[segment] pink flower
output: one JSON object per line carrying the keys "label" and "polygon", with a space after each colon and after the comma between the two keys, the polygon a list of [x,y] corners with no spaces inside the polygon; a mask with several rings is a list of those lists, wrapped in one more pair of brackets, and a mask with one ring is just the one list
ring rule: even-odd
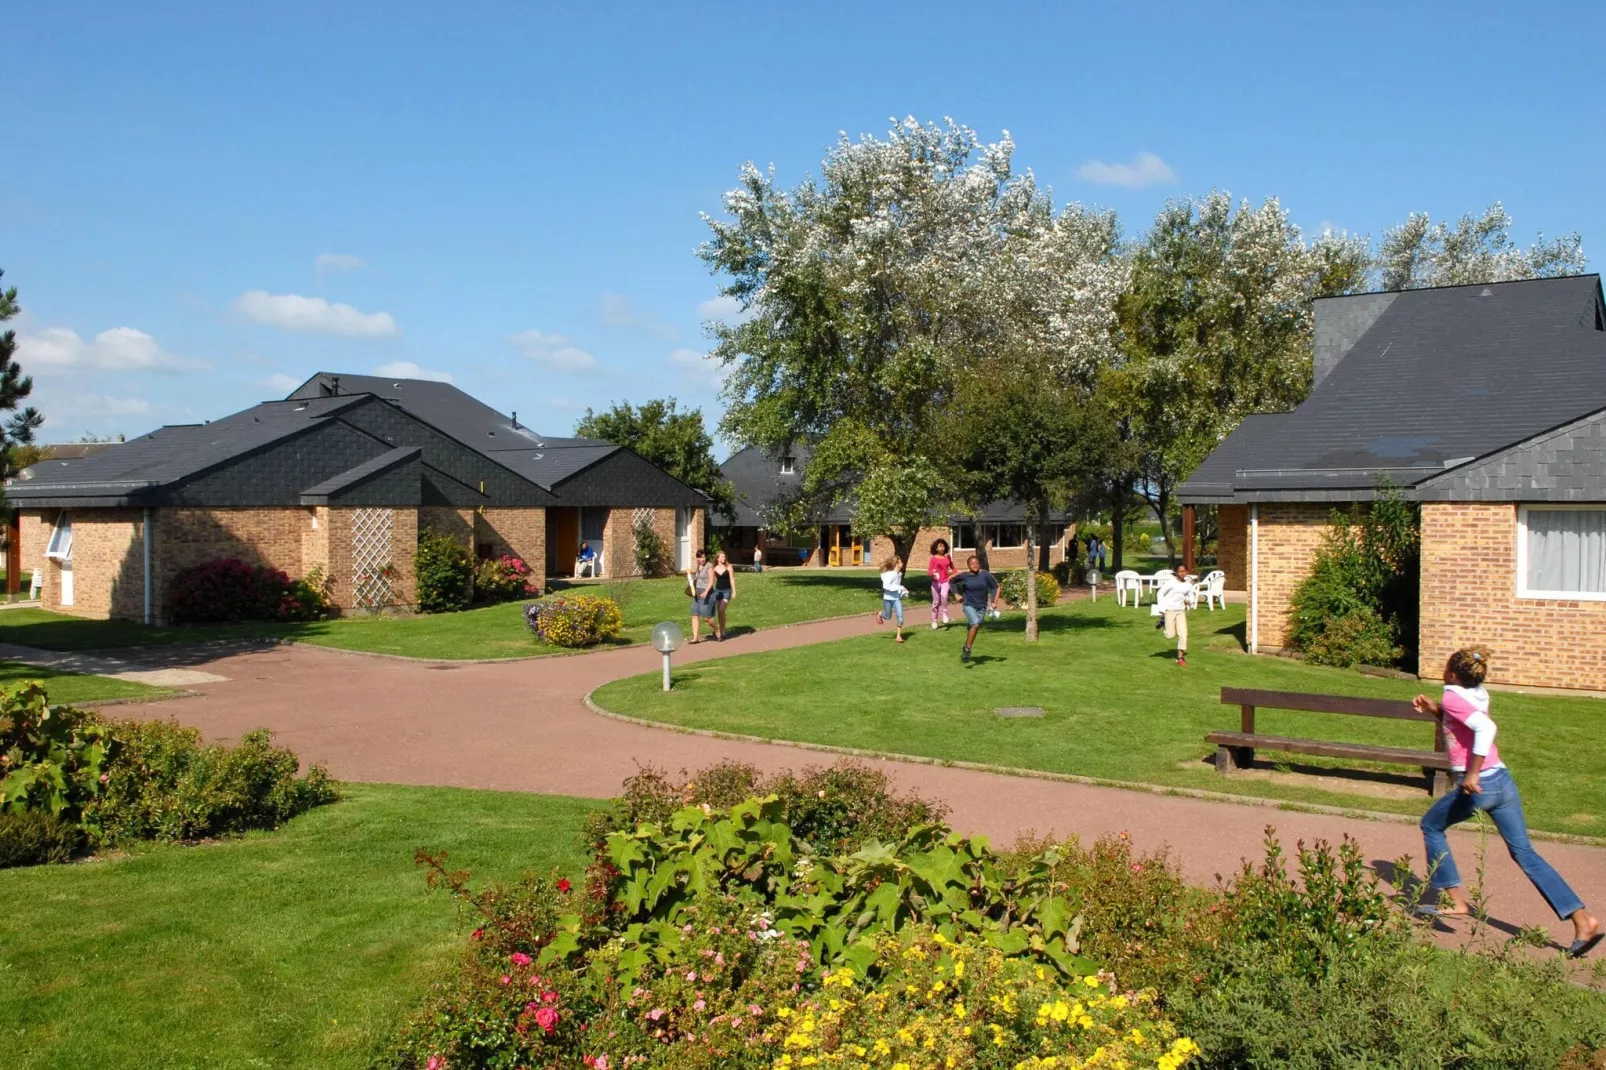
{"label": "pink flower", "polygon": [[543,1003],[550,1004],[557,1002],[558,994],[554,991],[548,990],[543,992],[541,998]]}
{"label": "pink flower", "polygon": [[762,1007],[755,1003],[751,1003],[748,1008],[750,1014],[756,1017],[762,1015]]}
{"label": "pink flower", "polygon": [[510,975],[503,975],[500,982],[504,985],[510,984],[512,979]]}
{"label": "pink flower", "polygon": [[537,1024],[546,1034],[550,1035],[554,1032],[559,1020],[559,1013],[551,1007],[542,1007],[533,1014]]}
{"label": "pink flower", "polygon": [[701,1011],[705,1009],[706,1005],[705,1000],[698,998],[693,1005],[693,1009],[697,1011]]}
{"label": "pink flower", "polygon": [[1143,868],[1142,863],[1133,863],[1130,867],[1131,873],[1138,874],[1142,872]]}
{"label": "pink flower", "polygon": [[530,956],[522,952],[515,952],[510,956],[510,960],[515,966],[522,967],[528,966],[534,961]]}
{"label": "pink flower", "polygon": [[567,893],[571,890],[572,886],[571,882],[566,878],[561,878],[557,883],[557,888],[560,893]]}
{"label": "pink flower", "polygon": [[722,952],[717,952],[715,956],[715,961],[716,965],[721,966],[725,965],[725,961]]}
{"label": "pink flower", "polygon": [[664,1016],[665,1012],[662,1008],[655,1008],[646,1013],[645,1017],[650,1020],[655,1021],[659,1020]]}
{"label": "pink flower", "polygon": [[426,1070],[444,1070],[446,1063],[442,1057],[435,1055],[431,1055],[427,1061]]}
{"label": "pink flower", "polygon": [[684,978],[689,982],[695,982],[697,979],[697,975],[695,971],[688,971]]}

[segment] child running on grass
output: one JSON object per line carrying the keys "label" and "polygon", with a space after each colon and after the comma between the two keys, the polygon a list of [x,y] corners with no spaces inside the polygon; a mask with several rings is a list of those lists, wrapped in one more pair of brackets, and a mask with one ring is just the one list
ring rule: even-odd
{"label": "child running on grass", "polygon": [[1187,607],[1193,588],[1192,579],[1186,568],[1179,565],[1172,577],[1163,581],[1157,592],[1156,607],[1163,617],[1164,633],[1167,639],[1175,639],[1177,644],[1176,664],[1181,667],[1187,667],[1186,656],[1188,645]]}
{"label": "child running on grass", "polygon": [[903,585],[903,561],[895,555],[883,563],[880,575],[882,587],[882,605],[876,616],[878,625],[888,619],[896,618],[897,628],[896,642],[903,643],[904,610],[902,599],[909,592]]}
{"label": "child running on grass", "polygon": [[1566,954],[1579,959],[1602,941],[1601,925],[1561,876],[1534,850],[1529,840],[1518,790],[1495,745],[1497,726],[1489,715],[1490,699],[1483,685],[1488,669],[1489,653],[1481,648],[1465,648],[1450,655],[1443,676],[1445,686],[1440,703],[1420,694],[1413,701],[1417,710],[1437,716],[1443,726],[1455,788],[1432,804],[1420,822],[1428,860],[1430,888],[1450,900],[1450,909],[1439,910],[1435,904],[1424,904],[1418,911],[1433,916],[1466,916],[1471,910],[1446,838],[1446,830],[1482,809],[1493,821],[1514,860],[1559,918],[1573,921],[1574,939]]}
{"label": "child running on grass", "polygon": [[955,566],[946,540],[938,538],[931,545],[928,572],[931,584],[932,606],[931,628],[936,631],[939,627],[939,613],[942,626],[949,623],[948,604],[951,580],[955,571]]}
{"label": "child running on grass", "polygon": [[968,629],[961,657],[961,662],[970,663],[973,646],[983,620],[990,608],[996,615],[999,585],[990,572],[981,569],[979,556],[971,555],[967,560],[967,571],[959,574],[953,581],[953,587],[960,594],[963,613],[967,621]]}

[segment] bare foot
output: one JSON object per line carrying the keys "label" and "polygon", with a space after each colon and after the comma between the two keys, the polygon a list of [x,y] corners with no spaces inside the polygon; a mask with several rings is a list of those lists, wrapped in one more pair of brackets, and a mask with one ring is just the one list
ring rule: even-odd
{"label": "bare foot", "polygon": [[1584,910],[1580,909],[1572,917],[1575,928],[1575,938],[1579,941],[1586,942],[1597,936],[1601,930],[1600,922],[1596,917]]}

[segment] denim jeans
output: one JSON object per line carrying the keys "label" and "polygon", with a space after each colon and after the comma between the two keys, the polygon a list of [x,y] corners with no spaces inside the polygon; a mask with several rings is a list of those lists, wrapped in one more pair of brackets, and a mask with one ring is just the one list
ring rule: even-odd
{"label": "denim jeans", "polygon": [[1486,811],[1506,843],[1510,855],[1544,898],[1559,918],[1568,918],[1584,905],[1564,880],[1533,848],[1528,837],[1518,789],[1505,768],[1498,768],[1480,775],[1480,793],[1472,796],[1460,790],[1461,774],[1456,774],[1456,784],[1451,791],[1434,802],[1420,822],[1430,870],[1430,886],[1436,891],[1456,887],[1462,882],[1447,841],[1446,830],[1453,825],[1469,819],[1476,810]]}
{"label": "denim jeans", "polygon": [[904,610],[901,596],[884,594],[883,599],[883,616],[889,619],[895,618],[899,628],[904,625]]}

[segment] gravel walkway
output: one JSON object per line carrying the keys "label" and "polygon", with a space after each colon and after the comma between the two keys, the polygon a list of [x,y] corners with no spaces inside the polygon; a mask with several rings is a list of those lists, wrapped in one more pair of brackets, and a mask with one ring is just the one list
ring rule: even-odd
{"label": "gravel walkway", "polygon": [[[228,653],[194,665],[227,680],[199,684],[200,696],[144,706],[152,716],[169,715],[216,738],[232,738],[259,726],[271,727],[280,741],[342,779],[608,797],[642,763],[680,771],[730,757],[770,770],[834,761],[831,756],[782,746],[716,739],[611,720],[587,710],[583,699],[593,688],[619,677],[657,670],[659,659],[650,649],[634,648],[511,663],[430,663],[360,656],[308,645],[289,645]],[[1264,826],[1275,825],[1291,851],[1294,840],[1356,838],[1385,878],[1401,855],[1423,856],[1416,824],[1365,820],[912,763],[887,762],[897,784],[948,803],[955,827],[1007,843],[1023,832],[1091,837],[1127,831],[1141,850],[1169,847],[1191,880],[1207,883],[1236,870],[1243,857],[1259,857]],[[1498,928],[1543,925],[1559,938],[1571,930],[1556,920],[1495,839],[1488,853],[1486,888]],[[864,617],[763,630],[683,649],[676,663],[828,641],[873,631],[873,619]],[[1606,914],[1606,848],[1542,842],[1538,846],[1598,914]],[[1470,832],[1453,841],[1464,871],[1472,871],[1476,841]]]}

